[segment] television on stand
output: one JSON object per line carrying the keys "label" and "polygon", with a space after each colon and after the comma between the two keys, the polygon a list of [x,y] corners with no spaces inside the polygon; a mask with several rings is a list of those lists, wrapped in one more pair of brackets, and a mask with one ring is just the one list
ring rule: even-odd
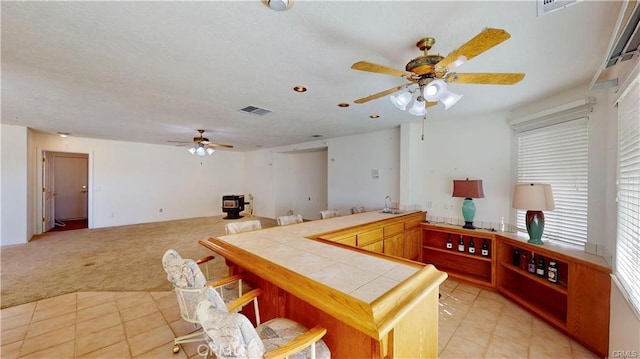
{"label": "television on stand", "polygon": [[228,214],[222,219],[238,219],[243,217],[239,214],[244,210],[245,201],[244,200],[244,195],[224,195],[222,198],[222,211]]}

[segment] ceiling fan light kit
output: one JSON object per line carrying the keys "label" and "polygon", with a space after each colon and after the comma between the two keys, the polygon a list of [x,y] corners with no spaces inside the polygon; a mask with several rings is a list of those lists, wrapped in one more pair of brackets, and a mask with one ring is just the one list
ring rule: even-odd
{"label": "ceiling fan light kit", "polygon": [[[215,143],[210,142],[209,139],[203,136],[204,130],[198,129],[199,135],[193,138],[193,145],[186,150],[191,154],[196,155],[202,157],[206,155],[210,155],[214,153],[216,147],[233,148],[233,146],[225,144]],[[178,141],[169,141],[172,142],[180,142]]]}
{"label": "ceiling fan light kit", "polygon": [[[351,68],[357,70],[391,75],[405,78],[410,83],[392,88],[354,101],[355,103],[360,104],[391,94],[390,101],[399,109],[405,111],[413,98],[413,94],[417,90],[409,88],[417,84],[419,90],[413,105],[408,112],[414,116],[425,116],[427,107],[442,103],[446,111],[455,104],[464,96],[447,90],[447,83],[505,85],[514,85],[523,79],[526,74],[520,73],[458,73],[451,71],[477,56],[510,38],[510,36],[504,29],[486,28],[473,38],[447,56],[429,54],[428,52],[435,43],[435,39],[430,37],[420,39],[416,45],[424,54],[409,61],[406,65],[404,71],[365,61],[360,61],[353,64]],[[396,91],[406,90],[399,94],[393,95]]]}

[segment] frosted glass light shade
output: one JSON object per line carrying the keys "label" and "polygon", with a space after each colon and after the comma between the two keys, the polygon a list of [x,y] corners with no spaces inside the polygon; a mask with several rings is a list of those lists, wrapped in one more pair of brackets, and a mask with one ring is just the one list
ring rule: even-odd
{"label": "frosted glass light shade", "polygon": [[192,147],[188,149],[188,152],[192,154],[193,156],[196,152],[196,148],[194,147]]}
{"label": "frosted glass light shade", "polygon": [[200,156],[204,156],[205,154],[205,149],[202,147],[198,147],[196,150],[196,154]]}
{"label": "frosted glass light shade", "polygon": [[212,148],[207,148],[206,151],[207,154],[210,155],[214,153],[216,151]]}
{"label": "frosted glass light shade", "polygon": [[408,92],[404,92],[400,94],[395,96],[391,95],[390,98],[391,102],[399,109],[404,111],[411,100],[412,98],[412,94]]}
{"label": "frosted glass light shade", "polygon": [[461,99],[463,95],[457,94],[450,91],[448,91],[440,97],[440,102],[445,106],[445,110],[447,110]]}
{"label": "frosted glass light shade", "polygon": [[424,89],[423,97],[427,101],[434,102],[439,101],[443,94],[447,93],[447,87],[446,83],[442,80],[434,80],[427,85]]}
{"label": "frosted glass light shade", "polygon": [[417,98],[416,100],[411,108],[410,107],[409,113],[415,116],[422,116],[426,114],[425,102],[423,101],[419,101]]}

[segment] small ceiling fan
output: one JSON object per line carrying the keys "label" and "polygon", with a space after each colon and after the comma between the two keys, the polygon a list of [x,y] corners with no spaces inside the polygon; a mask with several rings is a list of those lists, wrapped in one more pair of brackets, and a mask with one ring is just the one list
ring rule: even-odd
{"label": "small ceiling fan", "polygon": [[447,90],[447,83],[503,85],[514,85],[523,79],[526,74],[520,73],[458,73],[453,71],[454,69],[475,57],[510,38],[510,34],[501,29],[487,28],[456,50],[445,57],[438,54],[434,55],[427,53],[435,43],[435,39],[431,37],[421,38],[416,45],[424,54],[409,61],[406,65],[404,71],[365,61],[360,61],[353,64],[351,68],[356,70],[386,74],[405,78],[409,82],[375,94],[355,100],[358,105],[417,85],[417,88],[410,89],[396,96],[391,96],[391,100],[398,109],[404,110],[413,97],[413,93],[419,90],[418,96],[409,112],[418,116],[424,115],[427,107],[434,106],[440,101],[447,109],[458,101],[462,96]]}
{"label": "small ceiling fan", "polygon": [[173,143],[178,143],[178,146],[182,146],[193,142],[193,146],[187,150],[192,154],[196,154],[202,156],[206,154],[212,154],[215,150],[215,148],[233,148],[234,146],[232,145],[217,143],[210,142],[209,139],[203,136],[205,130],[198,129],[199,136],[193,138],[192,142],[182,141],[167,141]]}

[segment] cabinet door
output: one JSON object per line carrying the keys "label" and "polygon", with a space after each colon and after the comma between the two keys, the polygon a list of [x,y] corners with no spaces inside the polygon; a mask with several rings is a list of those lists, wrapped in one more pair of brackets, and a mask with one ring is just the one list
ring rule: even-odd
{"label": "cabinet door", "polygon": [[402,257],[404,253],[404,234],[401,233],[384,239],[384,253],[390,255]]}
{"label": "cabinet door", "polygon": [[404,250],[403,257],[407,259],[418,261],[422,260],[421,259],[421,244],[422,246],[421,229],[417,227],[406,231],[404,235]]}
{"label": "cabinet door", "polygon": [[383,240],[379,240],[379,241],[371,243],[367,245],[360,247],[363,249],[379,253],[383,253],[384,246],[384,242]]}

